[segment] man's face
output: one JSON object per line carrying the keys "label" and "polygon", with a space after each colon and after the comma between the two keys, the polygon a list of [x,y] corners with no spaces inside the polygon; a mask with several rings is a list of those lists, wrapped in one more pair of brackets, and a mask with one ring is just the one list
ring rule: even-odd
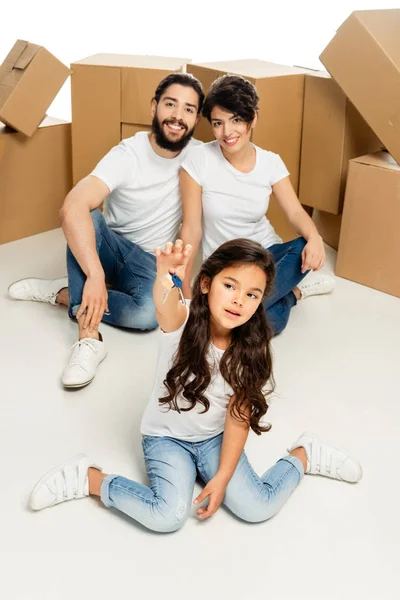
{"label": "man's face", "polygon": [[171,84],[163,93],[158,103],[154,99],[152,103],[152,130],[155,136],[156,143],[162,148],[174,152],[179,152],[185,147],[193,135],[194,129],[199,119],[198,110],[198,104],[199,98],[197,93],[192,87],[184,86],[177,84]]}

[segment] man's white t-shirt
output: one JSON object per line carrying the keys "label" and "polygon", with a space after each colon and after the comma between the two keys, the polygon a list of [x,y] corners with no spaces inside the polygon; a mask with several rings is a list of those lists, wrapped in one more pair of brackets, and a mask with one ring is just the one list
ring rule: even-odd
{"label": "man's white t-shirt", "polygon": [[105,183],[111,191],[104,204],[104,215],[106,222],[111,229],[138,245],[147,252],[153,252],[156,247],[164,247],[166,242],[175,241],[182,218],[181,196],[179,186],[179,168],[189,149],[203,143],[197,140],[191,139],[188,144],[177,157],[170,159],[160,157],[154,151],[150,143],[147,132],[139,132],[132,137],[122,141],[109,152],[97,165],[91,174]]}
{"label": "man's white t-shirt", "polygon": [[265,248],[282,241],[265,215],[268,208],[273,185],[290,174],[279,155],[255,146],[256,154],[256,165],[250,173],[244,173],[233,167],[225,157],[217,140],[192,148],[187,154],[181,165],[202,188],[203,234],[203,258],[205,259],[224,242],[237,238],[246,238],[258,242]]}
{"label": "man's white t-shirt", "polygon": [[[224,430],[227,406],[233,393],[232,389],[223,378],[219,369],[219,364],[224,351],[217,348],[211,343],[207,356],[207,360],[212,368],[212,374],[211,381],[204,395],[210,402],[209,410],[203,414],[204,406],[198,403],[194,408],[186,412],[178,412],[174,410],[169,410],[168,406],[159,404],[159,398],[167,396],[167,391],[163,382],[173,363],[173,359],[186,323],[186,321],[179,330],[169,333],[160,332],[161,338],[159,346],[155,380],[150,400],[146,408],[142,419],[141,428],[142,435],[171,437],[191,442],[198,442],[216,436]],[[179,407],[186,407],[190,405],[183,396],[179,395],[177,401]]]}

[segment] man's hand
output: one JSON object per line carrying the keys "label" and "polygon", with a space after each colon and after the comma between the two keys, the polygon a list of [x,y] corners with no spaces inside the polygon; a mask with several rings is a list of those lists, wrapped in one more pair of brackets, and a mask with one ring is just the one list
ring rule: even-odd
{"label": "man's hand", "polygon": [[88,276],[83,289],[82,302],[76,316],[78,320],[84,315],[83,328],[88,329],[90,333],[97,328],[103,317],[104,313],[109,311],[108,304],[108,295],[104,275],[104,274],[97,276]]}
{"label": "man's hand", "polygon": [[198,504],[202,502],[208,497],[208,505],[198,508],[197,512],[198,514],[198,518],[203,520],[215,514],[223,500],[227,484],[227,480],[218,475],[218,472],[207,484],[200,495],[194,500],[194,504]]}
{"label": "man's hand", "polygon": [[322,268],[325,260],[325,250],[323,241],[321,236],[318,235],[309,239],[307,243],[302,252],[302,274],[309,270],[317,271]]}

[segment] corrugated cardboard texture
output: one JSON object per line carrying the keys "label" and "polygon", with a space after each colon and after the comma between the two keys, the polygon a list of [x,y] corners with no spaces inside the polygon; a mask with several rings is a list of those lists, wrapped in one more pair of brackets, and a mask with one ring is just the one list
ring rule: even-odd
{"label": "corrugated cardboard texture", "polygon": [[400,163],[400,9],[386,10],[356,11],[341,25],[333,39],[321,54],[320,59],[348,97],[395,159]]}
{"label": "corrugated cardboard texture", "polygon": [[121,105],[120,80],[120,69],[73,65],[71,80],[72,108],[72,147],[73,183],[75,184],[90,173],[99,161],[111,148],[120,142],[120,109]]}
{"label": "corrugated cardboard texture", "polygon": [[91,172],[101,158],[121,140],[122,123],[135,125],[140,130],[146,130],[151,123],[151,100],[160,81],[171,72],[184,70],[187,59],[165,57],[105,54],[98,54],[73,63],[71,67],[73,72],[71,80],[72,98],[73,183],[75,184]]}
{"label": "corrugated cardboard texture", "polygon": [[299,195],[301,202],[335,215],[342,213],[348,162],[351,159],[366,153],[378,151],[382,144],[355,108],[348,100],[336,82],[328,76],[322,74],[318,76],[305,76],[305,85]]}
{"label": "corrugated cardboard texture", "polygon": [[151,131],[151,127],[150,126],[142,125],[135,125],[123,123],[121,125],[121,140],[124,139],[134,136],[137,133],[142,131],[146,131],[150,132]]}
{"label": "corrugated cardboard texture", "polygon": [[336,250],[338,250],[340,235],[342,215],[334,215],[314,208],[312,216],[314,222],[325,243]]}
{"label": "corrugated cardboard texture", "polygon": [[4,153],[0,165],[0,243],[8,242],[55,228],[60,226],[59,210],[65,197],[71,188],[71,123],[46,118],[33,137],[29,138],[4,126],[0,126],[0,145],[4,143]]}
{"label": "corrugated cardboard texture", "polygon": [[[294,189],[298,190],[304,87],[304,75],[305,69],[284,66],[253,59],[241,60],[187,65],[187,71],[191,73],[201,81],[206,92],[216,78],[225,73],[230,73],[242,75],[256,86],[259,96],[259,115],[257,124],[253,134],[252,140],[256,145],[279,154],[288,168]],[[272,195],[267,216],[280,236],[285,241],[298,237]],[[210,142],[213,138],[211,127],[203,118],[195,130],[195,138]]]}
{"label": "corrugated cardboard texture", "polygon": [[336,271],[337,275],[396,296],[400,297],[400,271],[399,267],[400,247],[399,225],[400,221],[400,168],[386,152],[375,155],[364,156],[350,161]]}
{"label": "corrugated cardboard texture", "polygon": [[18,39],[0,69],[0,121],[29,136],[33,134],[44,117],[48,108],[69,75],[69,69],[44,48]]}

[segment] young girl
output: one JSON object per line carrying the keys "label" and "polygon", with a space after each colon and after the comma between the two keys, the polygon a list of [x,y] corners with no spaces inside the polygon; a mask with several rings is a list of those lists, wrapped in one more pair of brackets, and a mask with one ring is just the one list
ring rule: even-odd
{"label": "young girl", "polygon": [[[331,292],[335,280],[331,276],[313,275],[301,282],[309,270],[319,271],[325,260],[324,244],[313,221],[302,207],[291,184],[288,171],[278,155],[251,144],[250,138],[258,117],[258,95],[254,85],[242,77],[234,75],[224,75],[214,81],[207,95],[203,108],[203,115],[211,124],[216,141],[198,146],[189,152],[182,164],[180,179],[183,207],[182,239],[192,243],[195,255],[201,239],[203,247],[203,259],[207,258],[215,249],[227,240],[242,237],[257,241],[271,252],[276,264],[276,278],[274,291],[265,301],[267,316],[275,334],[279,333],[286,327],[291,310],[301,298]],[[271,192],[292,226],[303,237],[284,243],[276,233],[266,216]],[[185,297],[190,298],[191,260],[183,290]]]}
{"label": "young girl", "polygon": [[[237,239],[224,244],[205,261],[195,282],[190,313],[170,275],[183,279],[192,248],[179,240],[155,251],[157,259],[157,277],[153,289],[158,318],[162,331],[154,389],[142,421],[143,448],[149,483],[149,487],[117,475],[107,475],[84,455],[76,456],[45,475],[33,490],[30,499],[31,509],[38,510],[72,499],[90,495],[99,496],[106,507],[113,507],[155,532],[171,532],[180,528],[189,516],[196,477],[200,477],[206,486],[194,502],[198,507],[198,518],[204,519],[214,514],[222,503],[241,519],[250,522],[260,522],[270,518],[279,510],[307,472],[355,483],[362,477],[361,465],[349,455],[322,442],[316,435],[305,433],[290,448],[289,452],[260,478],[252,469],[243,450],[250,428],[259,435],[271,427],[261,421],[267,410],[266,394],[273,388],[269,342],[271,335],[262,301],[272,288],[275,267],[271,256],[260,244],[244,239]],[[199,506],[206,498],[209,503]]]}

